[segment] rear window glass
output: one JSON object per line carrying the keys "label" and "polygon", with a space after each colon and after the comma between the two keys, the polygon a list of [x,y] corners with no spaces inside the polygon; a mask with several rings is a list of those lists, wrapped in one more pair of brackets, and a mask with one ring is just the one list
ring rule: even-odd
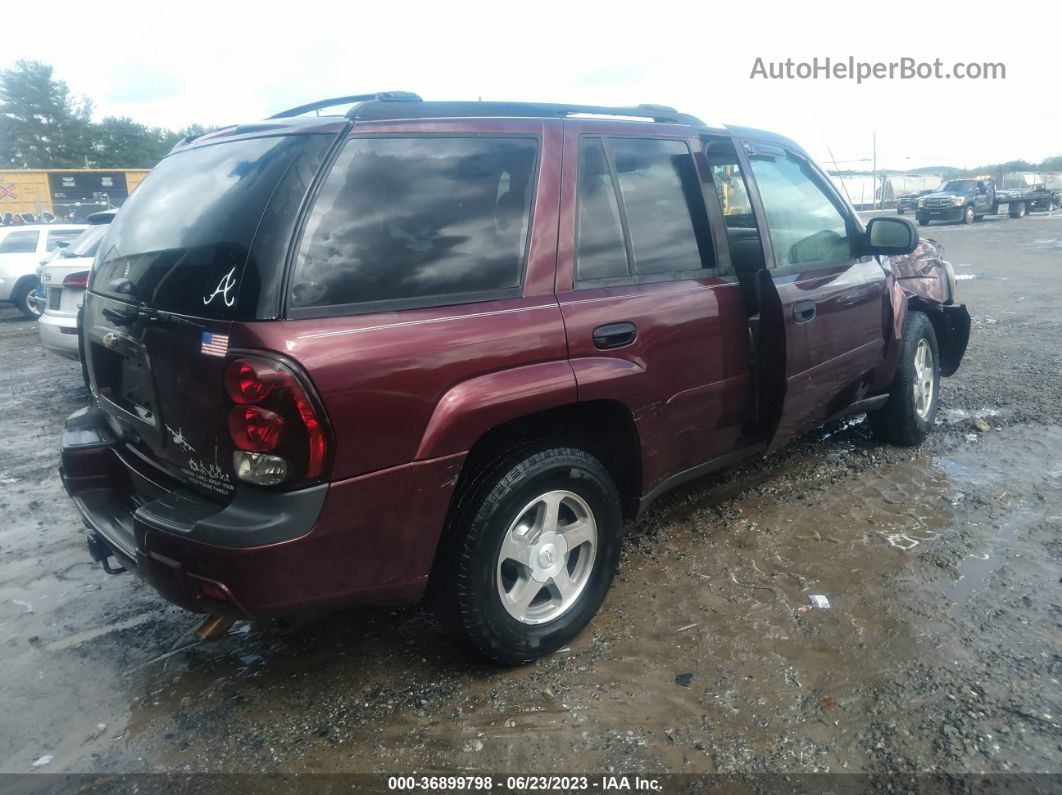
{"label": "rear window glass", "polygon": [[33,231],[21,231],[17,232],[10,232],[0,243],[0,254],[15,253],[31,253],[36,251],[39,236],[39,232]]}
{"label": "rear window glass", "polygon": [[253,306],[246,293],[258,291],[261,278],[280,278],[282,263],[263,264],[268,272],[251,271],[244,279],[248,253],[264,211],[288,167],[313,135],[293,135],[239,140],[182,150],[165,158],[133,192],[112,223],[95,263],[90,289],[128,301],[140,301],[157,308],[204,317],[230,318],[239,314],[237,306]]}
{"label": "rear window glass", "polygon": [[351,138],[322,188],[306,227],[291,290],[289,307],[296,312],[326,307],[360,307],[354,311],[388,307],[436,305],[497,297],[519,286],[525,253],[537,155],[537,140],[529,138],[423,136],[398,138]]}
{"label": "rear window glass", "polygon": [[85,257],[94,257],[100,244],[109,229],[108,225],[94,225],[82,231],[74,241],[60,251],[58,256],[62,258]]}

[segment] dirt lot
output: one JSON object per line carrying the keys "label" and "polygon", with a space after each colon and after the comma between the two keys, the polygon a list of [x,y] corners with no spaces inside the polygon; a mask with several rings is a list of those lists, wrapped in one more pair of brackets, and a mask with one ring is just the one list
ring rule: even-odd
{"label": "dirt lot", "polygon": [[[944,383],[940,427],[918,450],[889,449],[872,441],[862,417],[835,424],[763,460],[675,493],[632,528],[618,578],[600,616],[572,646],[534,665],[512,670],[483,666],[457,654],[424,608],[345,612],[293,629],[239,625],[226,639],[160,659],[197,620],[163,603],[132,576],[110,577],[88,563],[79,520],[61,490],[55,461],[62,419],[87,400],[76,364],[44,354],[33,327],[10,308],[0,310],[0,762],[0,772],[130,771],[587,772],[1062,771],[1062,569],[1062,287],[1062,215],[928,229],[958,268],[961,294],[975,320],[970,350],[959,374]],[[803,610],[811,594],[827,595],[831,608]]]}

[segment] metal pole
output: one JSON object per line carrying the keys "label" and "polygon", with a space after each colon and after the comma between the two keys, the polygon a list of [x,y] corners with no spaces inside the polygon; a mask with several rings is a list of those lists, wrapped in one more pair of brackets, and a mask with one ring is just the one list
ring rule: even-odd
{"label": "metal pole", "polygon": [[873,152],[872,157],[873,183],[873,206],[875,210],[878,209],[877,190],[878,192],[878,181],[876,161],[876,130],[873,134],[872,143],[872,148]]}

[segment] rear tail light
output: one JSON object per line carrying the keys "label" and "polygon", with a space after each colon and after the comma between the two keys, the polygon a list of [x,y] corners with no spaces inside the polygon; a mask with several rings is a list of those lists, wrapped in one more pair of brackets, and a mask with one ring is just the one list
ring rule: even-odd
{"label": "rear tail light", "polygon": [[308,387],[294,370],[282,362],[258,356],[247,356],[228,362],[224,376],[225,390],[232,403],[228,419],[229,432],[236,450],[233,457],[234,468],[238,479],[263,486],[301,482],[318,478],[324,473],[328,449],[328,444],[322,412]]}
{"label": "rear tail light", "polygon": [[281,415],[257,405],[237,405],[231,409],[229,419],[230,434],[237,447],[244,451],[267,452],[272,450],[277,446],[283,432],[285,421]]}
{"label": "rear tail light", "polygon": [[68,274],[63,280],[62,285],[65,288],[77,288],[86,289],[89,276],[89,270]]}

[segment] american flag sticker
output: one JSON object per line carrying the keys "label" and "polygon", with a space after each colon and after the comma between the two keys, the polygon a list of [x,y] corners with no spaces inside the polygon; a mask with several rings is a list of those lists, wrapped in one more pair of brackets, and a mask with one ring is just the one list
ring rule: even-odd
{"label": "american flag sticker", "polygon": [[228,353],[229,341],[228,335],[216,334],[203,330],[202,334],[201,353],[208,355],[219,356],[224,356]]}

